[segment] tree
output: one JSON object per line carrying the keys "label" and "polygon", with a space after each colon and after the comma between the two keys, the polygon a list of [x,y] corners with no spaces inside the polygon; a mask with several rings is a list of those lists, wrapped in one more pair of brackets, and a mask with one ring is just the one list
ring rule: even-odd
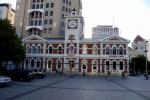
{"label": "tree", "polygon": [[[130,68],[135,71],[138,72],[144,73],[146,69],[146,57],[142,55],[138,55],[140,56],[134,57],[132,58],[130,64]],[[150,63],[148,60],[147,63],[147,69],[150,70]],[[134,69],[134,67],[135,67],[135,68]]]}
{"label": "tree", "polygon": [[20,64],[24,59],[25,57],[25,48],[22,44],[22,42],[20,38],[18,38],[18,37],[15,33],[15,27],[10,24],[10,23],[7,19],[3,19],[5,20],[0,19],[0,64],[2,64],[2,62],[6,62],[11,61],[17,64],[16,65]]}

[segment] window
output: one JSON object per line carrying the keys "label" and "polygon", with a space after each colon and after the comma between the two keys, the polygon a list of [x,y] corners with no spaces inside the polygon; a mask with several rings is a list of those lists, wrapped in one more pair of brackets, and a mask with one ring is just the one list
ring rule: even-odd
{"label": "window", "polygon": [[33,9],[35,9],[35,5],[33,3],[32,8]]}
{"label": "window", "polygon": [[49,3],[46,3],[46,8],[49,8]]}
{"label": "window", "polygon": [[69,1],[69,6],[71,6],[71,1]]}
{"label": "window", "polygon": [[49,18],[49,24],[52,24],[53,23],[51,18],[50,20]]}
{"label": "window", "polygon": [[33,0],[33,2],[36,2],[36,0]]}
{"label": "window", "polygon": [[120,47],[119,50],[119,54],[122,55],[123,55],[123,47]]}
{"label": "window", "polygon": [[68,41],[69,40],[75,40],[75,35],[69,35]]}
{"label": "window", "polygon": [[109,61],[106,61],[106,70],[110,70],[110,65]]}
{"label": "window", "polygon": [[92,64],[93,62],[93,70],[97,70],[97,61],[93,61]]}
{"label": "window", "polygon": [[44,33],[47,33],[47,28],[44,28]]}
{"label": "window", "polygon": [[26,46],[26,53],[30,53],[30,46]]}
{"label": "window", "polygon": [[120,70],[123,70],[123,63],[124,62],[120,61]]}
{"label": "window", "polygon": [[105,54],[108,55],[110,54],[110,49],[108,45],[106,48],[106,50]]}
{"label": "window", "polygon": [[47,19],[44,20],[44,25],[47,25]]}
{"label": "window", "polygon": [[114,45],[112,51],[113,49],[113,55],[116,55],[117,53],[117,49]]}
{"label": "window", "polygon": [[39,4],[37,4],[36,7],[36,9],[39,9]]}
{"label": "window", "polygon": [[40,68],[40,61],[38,59],[37,64],[37,68]]}
{"label": "window", "polygon": [[40,0],[37,0],[38,3]]}
{"label": "window", "polygon": [[52,33],[52,28],[49,28],[48,32],[51,33]]}
{"label": "window", "polygon": [[32,54],[35,54],[36,52],[37,51],[35,46],[32,46]]}
{"label": "window", "polygon": [[66,0],[66,4],[68,5],[68,0]]}
{"label": "window", "polygon": [[113,70],[116,70],[116,61],[113,61]]}
{"label": "window", "polygon": [[30,26],[33,26],[33,20],[30,21]]}
{"label": "window", "polygon": [[58,62],[57,67],[59,69],[61,69],[61,60],[58,60],[57,64]]}
{"label": "window", "polygon": [[63,0],[63,3],[65,3],[65,0]]}
{"label": "window", "polygon": [[37,21],[36,19],[34,25],[37,26]]}
{"label": "window", "polygon": [[50,59],[48,62],[48,68],[50,69],[52,65],[52,61]]}
{"label": "window", "polygon": [[45,16],[48,16],[48,11],[45,11]]}
{"label": "window", "polygon": [[53,49],[52,46],[49,46],[48,53],[51,54],[53,53]]}
{"label": "window", "polygon": [[82,54],[87,54],[87,46],[85,44],[82,49]]}
{"label": "window", "polygon": [[62,54],[62,47],[60,45],[58,48],[58,54]]}
{"label": "window", "polygon": [[37,50],[38,54],[41,54],[43,49],[42,48],[41,46],[38,46]]}
{"label": "window", "polygon": [[31,66],[33,69],[34,65],[34,59],[32,59],[31,62]]}
{"label": "window", "polygon": [[50,16],[53,16],[53,11],[50,11]]}
{"label": "window", "polygon": [[41,10],[43,8],[43,4],[41,4],[40,6]]}
{"label": "window", "polygon": [[51,3],[51,8],[55,7],[54,6],[54,3]]}
{"label": "window", "polygon": [[98,54],[98,49],[96,45],[94,45],[92,49],[92,54]]}
{"label": "window", "polygon": [[69,52],[70,54],[74,54],[74,47],[75,46],[71,45],[69,47]]}
{"label": "window", "polygon": [[43,21],[39,20],[39,26],[41,26],[41,22]]}

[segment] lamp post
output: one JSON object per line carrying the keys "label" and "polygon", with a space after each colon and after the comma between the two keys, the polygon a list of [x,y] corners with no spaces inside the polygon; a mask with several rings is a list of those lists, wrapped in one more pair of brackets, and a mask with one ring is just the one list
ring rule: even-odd
{"label": "lamp post", "polygon": [[145,74],[147,74],[147,47],[146,49],[147,45],[147,42],[149,41],[145,41],[145,56],[146,60],[145,64],[146,64],[145,70]]}

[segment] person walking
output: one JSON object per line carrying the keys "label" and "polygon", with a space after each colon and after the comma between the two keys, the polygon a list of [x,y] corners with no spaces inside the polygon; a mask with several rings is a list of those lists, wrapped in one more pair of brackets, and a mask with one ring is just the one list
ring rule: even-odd
{"label": "person walking", "polygon": [[110,71],[108,71],[107,74],[107,80],[110,81]]}

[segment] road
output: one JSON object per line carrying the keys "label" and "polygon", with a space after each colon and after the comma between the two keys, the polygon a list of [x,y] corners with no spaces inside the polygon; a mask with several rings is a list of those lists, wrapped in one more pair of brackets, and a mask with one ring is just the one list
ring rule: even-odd
{"label": "road", "polygon": [[52,74],[53,75],[49,75],[44,79],[36,79],[30,82],[12,82],[11,86],[0,88],[0,100],[150,100],[150,80],[145,80],[143,76],[139,77],[130,77],[126,79],[122,79],[121,77],[111,77],[108,81],[105,77],[91,76],[84,76],[86,77],[78,76],[71,77],[67,76],[64,76]]}

